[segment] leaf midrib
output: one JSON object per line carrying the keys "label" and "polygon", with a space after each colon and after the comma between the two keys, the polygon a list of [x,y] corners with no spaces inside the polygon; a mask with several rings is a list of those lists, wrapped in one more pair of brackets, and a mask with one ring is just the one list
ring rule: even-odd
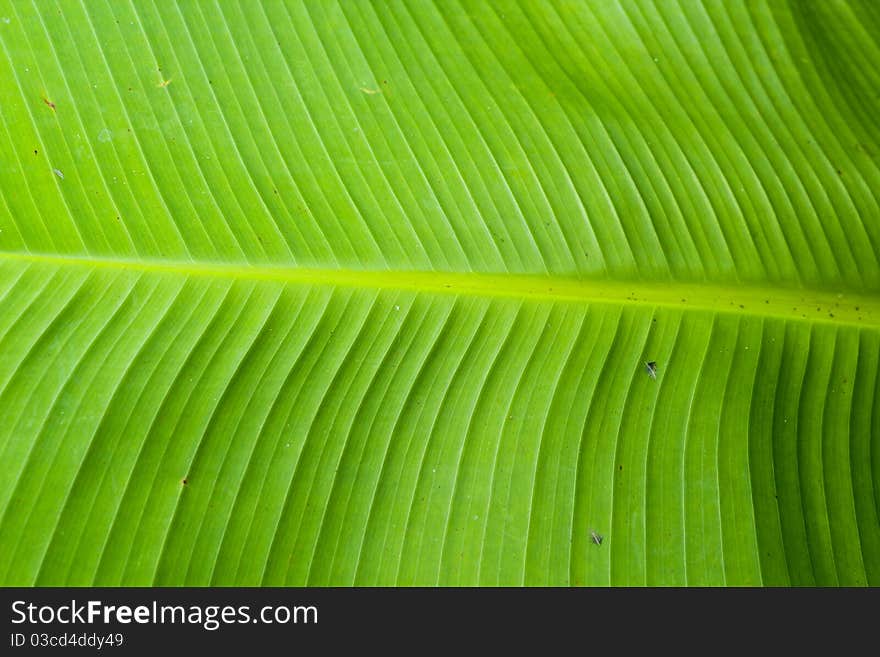
{"label": "leaf midrib", "polygon": [[151,273],[195,277],[271,281],[287,283],[370,289],[390,289],[445,294],[658,307],[720,312],[803,321],[813,321],[880,329],[880,296],[848,291],[835,291],[789,287],[765,287],[735,284],[627,281],[547,275],[444,272],[440,271],[362,270],[172,261],[150,259],[134,260],[70,255],[0,252],[0,262]]}

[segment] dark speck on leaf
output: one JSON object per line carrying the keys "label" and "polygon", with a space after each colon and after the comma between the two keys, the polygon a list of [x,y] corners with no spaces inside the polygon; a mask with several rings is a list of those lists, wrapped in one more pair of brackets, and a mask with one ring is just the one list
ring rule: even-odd
{"label": "dark speck on leaf", "polygon": [[657,364],[655,361],[649,361],[645,363],[648,374],[651,378],[656,380]]}
{"label": "dark speck on leaf", "polygon": [[183,478],[181,482],[183,486],[186,486],[188,484],[188,480],[187,478]]}

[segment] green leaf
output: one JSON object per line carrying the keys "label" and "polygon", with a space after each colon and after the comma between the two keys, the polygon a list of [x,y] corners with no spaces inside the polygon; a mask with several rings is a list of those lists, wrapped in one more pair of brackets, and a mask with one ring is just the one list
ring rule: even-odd
{"label": "green leaf", "polygon": [[880,14],[871,0],[822,2],[741,1],[345,2],[0,1],[0,585],[880,585]]}

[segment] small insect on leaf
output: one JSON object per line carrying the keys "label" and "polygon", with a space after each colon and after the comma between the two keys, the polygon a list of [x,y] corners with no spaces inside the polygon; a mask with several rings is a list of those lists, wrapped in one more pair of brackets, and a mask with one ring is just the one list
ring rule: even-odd
{"label": "small insect on leaf", "polygon": [[603,536],[598,534],[596,531],[591,529],[590,534],[591,541],[597,546],[601,545],[604,538]]}
{"label": "small insect on leaf", "polygon": [[45,104],[54,111],[56,111],[56,105],[45,97],[41,98]]}
{"label": "small insect on leaf", "polygon": [[56,168],[54,170],[53,168],[53,173],[63,180],[64,179],[64,175],[63,172]]}
{"label": "small insect on leaf", "polygon": [[657,363],[654,361],[649,361],[645,363],[648,374],[652,379],[656,380],[657,367]]}

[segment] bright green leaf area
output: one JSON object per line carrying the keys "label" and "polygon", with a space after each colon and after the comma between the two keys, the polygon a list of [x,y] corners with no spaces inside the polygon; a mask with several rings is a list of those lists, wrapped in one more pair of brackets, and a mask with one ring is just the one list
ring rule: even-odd
{"label": "bright green leaf area", "polygon": [[289,0],[0,0],[0,585],[880,585],[880,3],[863,0],[441,0]]}

